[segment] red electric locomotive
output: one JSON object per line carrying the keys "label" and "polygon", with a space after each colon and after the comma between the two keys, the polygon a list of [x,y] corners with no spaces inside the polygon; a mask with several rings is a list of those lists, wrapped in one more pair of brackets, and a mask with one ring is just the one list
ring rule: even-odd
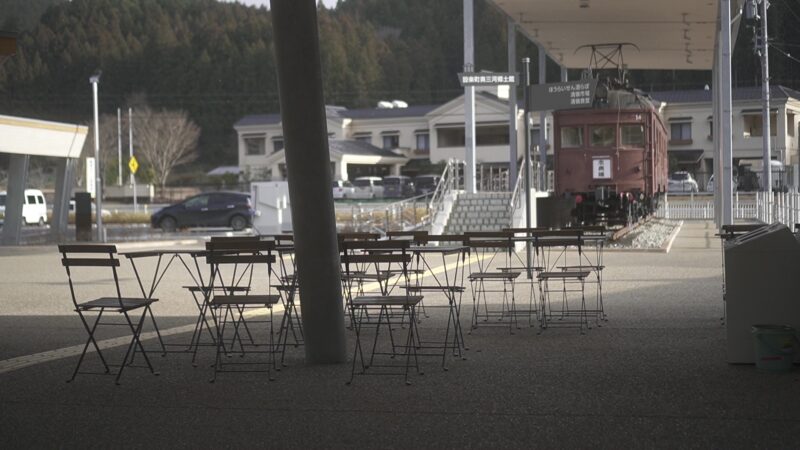
{"label": "red electric locomotive", "polygon": [[574,200],[573,218],[577,224],[600,223],[610,225],[627,224],[654,211],[667,188],[668,172],[667,131],[657,105],[643,93],[630,89],[599,89],[592,108],[554,111],[554,153],[555,191],[557,196]]}

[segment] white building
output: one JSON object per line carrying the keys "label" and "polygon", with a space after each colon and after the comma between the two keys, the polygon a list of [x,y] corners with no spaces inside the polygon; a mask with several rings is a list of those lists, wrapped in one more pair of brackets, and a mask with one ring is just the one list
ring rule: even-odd
{"label": "white building", "polygon": [[[658,92],[650,94],[654,99],[666,103],[663,113],[670,135],[668,151],[678,169],[687,170],[694,173],[702,189],[713,171],[714,148],[712,139],[711,90],[686,90]],[[761,87],[749,87],[733,89],[733,158],[734,166],[750,165],[753,170],[760,171],[763,164],[762,156],[763,140]],[[792,169],[798,166],[798,126],[800,122],[800,93],[782,86],[771,86],[771,159],[783,162],[790,174],[788,184],[797,186],[797,171]]]}
{"label": "white building", "polygon": [[[464,97],[460,96],[442,105],[420,105],[396,108],[371,108],[350,110],[340,107],[327,106],[328,129],[331,140],[331,159],[333,179],[349,179],[357,176],[397,174],[401,171],[411,174],[430,172],[431,166],[452,159],[464,159]],[[711,90],[659,91],[650,96],[661,104],[663,117],[670,134],[668,151],[671,159],[671,170],[688,170],[695,175],[701,188],[705,186],[713,168]],[[238,135],[239,167],[255,179],[285,179],[285,162],[280,114],[244,117],[234,125]],[[509,108],[507,90],[491,88],[476,92],[476,161],[483,169],[490,168],[507,168],[509,160]],[[760,87],[733,89],[733,151],[734,165],[750,165],[753,170],[760,170],[762,153],[761,104]],[[772,157],[791,167],[798,166],[798,125],[800,121],[800,93],[781,86],[772,86]],[[517,160],[524,154],[523,114],[520,106],[517,112]],[[537,113],[531,113],[531,146],[537,146],[539,133]],[[790,169],[788,183],[797,187],[797,172]],[[367,145],[354,146],[347,143],[354,141]],[[548,115],[548,135],[551,121]]]}
{"label": "white building", "polygon": [[[386,108],[349,109],[331,106],[327,107],[327,126],[332,144],[331,158],[333,179],[350,179],[357,176],[399,174],[401,170],[408,173],[427,173],[434,169],[429,166],[447,161],[447,159],[464,159],[464,108],[463,95],[444,104]],[[238,152],[240,169],[257,179],[281,180],[285,178],[284,142],[279,114],[245,116],[234,125],[238,135]],[[483,165],[507,165],[509,160],[509,108],[507,96],[503,96],[503,89],[481,90],[476,94],[476,162]],[[353,141],[368,144],[355,149],[345,141]],[[518,145],[518,156],[522,155],[523,144]],[[522,110],[517,113],[519,124],[522,120]],[[518,141],[523,142],[523,133],[518,132]],[[538,125],[538,115],[533,119]]]}

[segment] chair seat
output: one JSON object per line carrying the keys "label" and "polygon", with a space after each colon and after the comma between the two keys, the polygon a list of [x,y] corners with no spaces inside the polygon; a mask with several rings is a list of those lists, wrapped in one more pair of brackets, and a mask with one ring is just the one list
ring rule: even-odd
{"label": "chair seat", "polygon": [[352,301],[352,306],[413,306],[419,303],[423,298],[423,296],[406,296],[402,295],[392,296],[384,296],[376,295],[374,296],[362,296],[354,298]]}
{"label": "chair seat", "polygon": [[270,306],[279,302],[281,298],[277,295],[215,295],[209,303],[212,305],[266,305]]}
{"label": "chair seat", "polygon": [[422,285],[418,286],[408,286],[406,289],[409,291],[439,291],[462,292],[466,290],[463,286],[445,285]]}
{"label": "chair seat", "polygon": [[[219,292],[245,292],[250,290],[250,288],[245,286],[231,286],[227,287],[219,286],[214,286],[213,290]],[[208,286],[195,286],[183,286],[183,288],[188,290],[191,292],[202,292],[204,293],[210,291]]]}
{"label": "chair seat", "polygon": [[512,271],[505,271],[503,272],[480,272],[472,273],[468,276],[470,280],[513,280],[519,277],[522,272]]}
{"label": "chair seat", "polygon": [[[527,267],[519,266],[515,267],[502,267],[498,268],[499,271],[504,272],[525,272],[529,269]],[[543,267],[539,266],[532,266],[529,270],[536,271],[543,271],[544,269]]]}
{"label": "chair seat", "polygon": [[159,300],[157,299],[135,298],[102,297],[78,304],[77,306],[79,310],[86,311],[96,309],[109,308],[121,311],[128,311],[149,305]]}
{"label": "chair seat", "polygon": [[356,281],[363,280],[367,280],[384,281],[390,279],[394,274],[387,272],[382,272],[378,274],[370,273],[371,274],[363,273],[352,273],[348,274],[342,273],[341,276],[342,280],[352,280]]}
{"label": "chair seat", "polygon": [[539,279],[583,279],[589,276],[591,272],[585,270],[583,271],[572,271],[550,272],[544,272],[539,274]]}
{"label": "chair seat", "polygon": [[599,265],[586,264],[582,265],[576,265],[558,266],[558,268],[567,271],[580,271],[588,269],[598,271],[602,270],[606,267],[603,265]]}

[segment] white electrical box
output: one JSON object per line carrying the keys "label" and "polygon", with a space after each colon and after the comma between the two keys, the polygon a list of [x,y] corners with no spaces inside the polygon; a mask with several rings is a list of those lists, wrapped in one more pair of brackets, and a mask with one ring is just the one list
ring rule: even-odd
{"label": "white electrical box", "polygon": [[727,359],[729,363],[755,363],[755,347],[751,329],[753,325],[788,325],[800,330],[800,263],[800,242],[784,224],[772,224],[743,235],[725,244],[726,319],[727,337]]}
{"label": "white electrical box", "polygon": [[276,181],[274,182],[255,182],[251,183],[251,200],[256,211],[256,216],[253,220],[253,227],[258,234],[279,234],[292,231],[291,205],[289,199],[288,182],[284,181]]}

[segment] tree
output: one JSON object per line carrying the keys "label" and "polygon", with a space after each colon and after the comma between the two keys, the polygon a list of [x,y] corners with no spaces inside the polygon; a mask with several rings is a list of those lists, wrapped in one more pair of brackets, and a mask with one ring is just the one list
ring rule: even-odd
{"label": "tree", "polygon": [[166,110],[156,111],[148,107],[137,109],[134,119],[134,144],[135,154],[140,155],[155,173],[156,181],[163,191],[172,169],[178,165],[190,162],[197,157],[197,144],[201,129],[189,118],[187,111],[170,111]]}

